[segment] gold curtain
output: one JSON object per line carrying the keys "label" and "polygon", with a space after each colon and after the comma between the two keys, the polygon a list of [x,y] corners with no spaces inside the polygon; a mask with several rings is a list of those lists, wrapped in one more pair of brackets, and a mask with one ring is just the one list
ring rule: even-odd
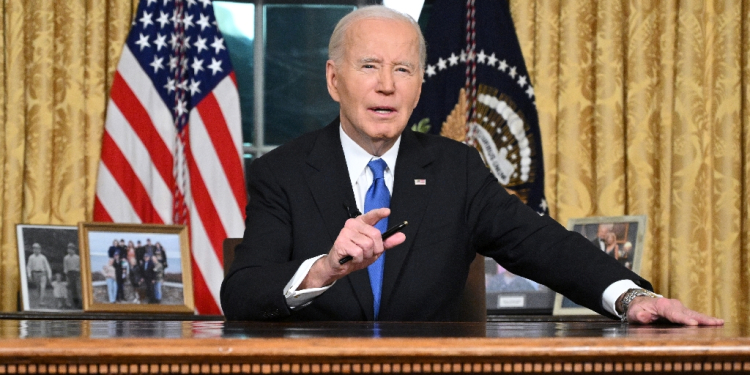
{"label": "gold curtain", "polygon": [[513,0],[510,7],[535,90],[543,143],[547,197],[552,216],[565,225],[569,218],[592,216],[648,215],[647,235],[641,272],[662,294],[682,300],[688,307],[736,322],[750,322],[750,231],[748,217],[750,198],[750,2],[741,0],[710,1],[700,0],[671,1]]}
{"label": "gold curtain", "polygon": [[108,89],[134,12],[132,0],[107,1],[103,0],[3,0],[4,17],[0,19],[0,75],[2,104],[0,108],[1,133],[0,162],[2,177],[0,207],[0,311],[16,311],[19,286],[18,252],[16,242],[16,223],[74,225],[91,217]]}

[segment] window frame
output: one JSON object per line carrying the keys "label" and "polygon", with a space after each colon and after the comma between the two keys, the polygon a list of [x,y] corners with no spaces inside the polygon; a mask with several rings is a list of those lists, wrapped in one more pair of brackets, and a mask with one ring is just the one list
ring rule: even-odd
{"label": "window frame", "polygon": [[247,142],[243,140],[243,154],[246,164],[279,146],[278,144],[265,144],[264,90],[265,86],[265,25],[264,21],[265,11],[264,5],[350,5],[359,7],[376,4],[382,4],[382,0],[262,0],[221,0],[228,2],[254,4],[255,8],[254,17],[254,30],[255,40],[253,44],[253,74],[254,78],[253,93],[253,142]]}

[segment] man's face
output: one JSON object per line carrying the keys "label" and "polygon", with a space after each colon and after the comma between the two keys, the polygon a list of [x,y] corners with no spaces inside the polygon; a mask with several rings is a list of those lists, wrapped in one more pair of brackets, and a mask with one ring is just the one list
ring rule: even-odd
{"label": "man's face", "polygon": [[390,148],[406,126],[409,118],[418,101],[421,91],[423,73],[419,65],[419,44],[417,32],[406,22],[384,19],[363,19],[352,24],[346,34],[343,58],[337,62],[329,60],[326,67],[326,73],[329,93],[335,101],[340,102],[340,115],[343,129],[355,142],[372,154],[381,155]]}
{"label": "man's face", "polygon": [[606,237],[607,233],[609,233],[609,227],[605,225],[601,224],[598,227],[597,237],[603,239],[607,238]]}
{"label": "man's face", "polygon": [[39,255],[41,251],[41,249],[40,245],[34,244],[32,247],[33,253]]}

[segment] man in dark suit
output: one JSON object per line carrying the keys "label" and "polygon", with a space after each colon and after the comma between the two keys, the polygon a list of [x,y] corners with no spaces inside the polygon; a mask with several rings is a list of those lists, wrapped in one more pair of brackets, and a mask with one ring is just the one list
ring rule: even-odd
{"label": "man in dark suit", "polygon": [[[513,273],[535,280],[600,313],[614,317],[627,310],[627,318],[645,323],[662,316],[684,324],[722,324],[716,320],[686,309],[679,301],[660,298],[649,291],[651,285],[593,246],[586,238],[568,231],[548,217],[542,217],[505,192],[473,148],[445,138],[415,133],[405,127],[420,95],[426,50],[418,25],[409,17],[379,6],[361,8],[340,20],[330,40],[326,75],[329,93],[340,105],[340,117],[326,127],[303,136],[259,158],[251,164],[245,236],[222,287],[221,302],[228,320],[453,320],[451,313],[466,282],[469,266],[476,253],[492,257]],[[410,224],[402,231],[383,241],[376,223],[386,218],[391,226],[406,220]],[[386,186],[390,202],[381,208],[365,210],[379,184]],[[384,257],[383,271],[368,268]],[[384,171],[373,166],[373,160],[384,163]]]}

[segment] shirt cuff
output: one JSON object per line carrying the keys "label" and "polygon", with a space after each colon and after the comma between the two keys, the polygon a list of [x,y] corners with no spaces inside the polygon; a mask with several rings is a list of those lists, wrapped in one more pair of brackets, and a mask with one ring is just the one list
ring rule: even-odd
{"label": "shirt cuff", "polygon": [[287,304],[291,310],[303,307],[311,303],[313,299],[322,294],[335,284],[335,281],[329,285],[319,288],[313,288],[298,290],[297,289],[309,272],[310,269],[315,262],[327,254],[323,254],[304,261],[292,278],[284,288],[284,294]]}
{"label": "shirt cuff", "polygon": [[616,302],[619,297],[630,289],[637,288],[642,288],[637,285],[631,280],[620,280],[612,284],[607,288],[605,290],[602,296],[602,305],[605,310],[618,317],[621,318],[623,317],[617,313],[615,306]]}

